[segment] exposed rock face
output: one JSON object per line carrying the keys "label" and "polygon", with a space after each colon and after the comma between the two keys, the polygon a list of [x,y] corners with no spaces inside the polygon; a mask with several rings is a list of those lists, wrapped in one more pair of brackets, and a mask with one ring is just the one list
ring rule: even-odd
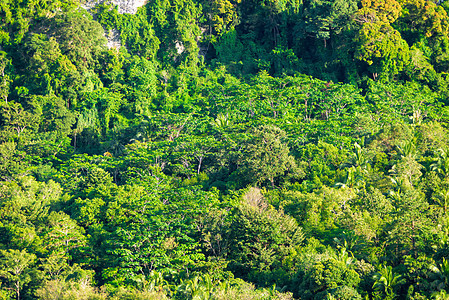
{"label": "exposed rock face", "polygon": [[93,8],[97,5],[101,3],[105,3],[106,2],[114,4],[112,5],[117,5],[118,9],[118,13],[122,14],[125,13],[134,14],[136,13],[138,8],[144,5],[148,1],[146,0],[93,0],[88,0],[82,7],[86,9],[87,10],[89,10]]}
{"label": "exposed rock face", "polygon": [[105,31],[105,35],[107,39],[107,46],[109,49],[114,48],[119,49],[121,46],[120,32],[118,30],[114,29],[112,29],[108,35]]}
{"label": "exposed rock face", "polygon": [[[81,6],[88,11],[89,11],[98,5],[104,3],[110,4],[117,5],[118,13],[121,14],[127,13],[130,14],[135,14],[138,8],[145,5],[148,0],[88,0]],[[109,49],[113,48],[118,49],[122,46],[121,44],[120,33],[117,29],[113,29],[108,32],[105,32],[105,36],[107,39],[107,45]],[[197,39],[199,49],[199,56],[205,56],[209,48],[209,44],[205,45],[201,45],[200,41],[201,37],[200,35]],[[183,41],[176,41],[175,45],[178,56],[186,50],[182,42]],[[200,29],[203,35],[206,32],[207,28],[204,27]]]}
{"label": "exposed rock face", "polygon": [[185,48],[181,41],[176,41],[175,46],[178,54],[182,54],[184,52]]}
{"label": "exposed rock face", "polygon": [[[126,13],[131,14],[135,14],[138,8],[146,4],[147,0],[88,0],[81,6],[89,11],[99,4],[104,3],[110,3],[117,6],[119,15]],[[120,37],[120,33],[115,28],[108,33],[106,31],[105,35],[108,41],[107,44],[108,48],[114,48],[119,49],[121,46]]]}

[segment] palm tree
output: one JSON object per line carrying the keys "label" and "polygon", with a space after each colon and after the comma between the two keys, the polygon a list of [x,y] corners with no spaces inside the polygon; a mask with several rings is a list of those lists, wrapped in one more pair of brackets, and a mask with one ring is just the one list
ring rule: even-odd
{"label": "palm tree", "polygon": [[432,199],[433,200],[439,205],[439,208],[443,209],[444,215],[445,217],[447,214],[447,210],[449,202],[449,190],[444,190],[446,191],[440,191],[433,196]]}
{"label": "palm tree", "polygon": [[355,263],[356,259],[354,258],[352,253],[347,251],[346,250],[345,248],[341,248],[340,251],[340,253],[338,253],[337,260],[338,261],[342,262],[345,266],[349,266]]}
{"label": "palm tree", "polygon": [[351,167],[346,169],[346,175],[342,182],[337,182],[334,187],[341,188],[349,187],[352,188],[356,188],[356,189],[364,186],[365,184],[364,171],[360,166],[355,167],[353,166]]}
{"label": "palm tree", "polygon": [[343,163],[340,167],[341,168],[361,167],[362,169],[366,169],[368,166],[370,162],[366,154],[366,151],[356,142],[355,141],[353,152],[350,153],[347,162]]}
{"label": "palm tree", "polygon": [[[371,166],[370,161],[366,154],[366,152],[356,141],[354,144],[353,152],[350,153],[346,162],[340,165],[340,169],[346,169],[346,178],[341,182],[336,183],[335,186],[340,188],[347,187],[355,187],[353,188],[362,187],[365,185],[365,176],[369,171]],[[362,144],[364,142],[362,139]]]}
{"label": "palm tree", "polygon": [[336,245],[336,247],[342,251],[342,254],[347,251],[353,258],[353,253],[363,248],[364,244],[357,235],[352,232],[343,232],[340,238],[336,237],[333,240]]}
{"label": "palm tree", "polygon": [[408,156],[415,158],[416,150],[416,139],[414,138],[412,139],[411,139],[402,143],[400,144],[402,145],[396,145],[396,149],[401,158],[404,158]]}
{"label": "palm tree", "polygon": [[392,189],[389,192],[389,197],[395,201],[398,202],[401,200],[403,189],[404,184],[405,186],[404,179],[400,178],[396,178],[390,177],[390,179],[393,185]]}
{"label": "palm tree", "polygon": [[219,128],[225,128],[231,125],[228,114],[225,115],[221,113],[219,113],[216,119],[211,121],[211,124],[216,127]]}

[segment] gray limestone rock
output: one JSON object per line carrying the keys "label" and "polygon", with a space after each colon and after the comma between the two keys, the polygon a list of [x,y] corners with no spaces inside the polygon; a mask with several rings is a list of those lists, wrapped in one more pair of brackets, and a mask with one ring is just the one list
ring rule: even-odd
{"label": "gray limestone rock", "polygon": [[112,3],[113,5],[117,5],[118,9],[118,13],[122,14],[125,13],[134,14],[136,13],[138,8],[144,5],[148,1],[146,0],[89,0],[84,4],[81,6],[87,10],[90,10],[100,3]]}
{"label": "gray limestone rock", "polygon": [[[126,13],[131,14],[135,14],[138,8],[144,5],[148,0],[88,0],[81,6],[88,11],[92,10],[95,7],[99,4],[104,3],[109,3],[117,6],[118,10],[118,13],[122,14]],[[114,48],[118,49],[121,47],[120,38],[120,34],[115,28],[108,33],[104,33],[108,41],[107,44],[108,48]]]}

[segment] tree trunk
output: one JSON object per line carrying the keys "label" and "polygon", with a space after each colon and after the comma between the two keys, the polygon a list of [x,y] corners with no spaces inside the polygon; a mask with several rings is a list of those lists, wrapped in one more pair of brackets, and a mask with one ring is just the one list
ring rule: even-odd
{"label": "tree trunk", "polygon": [[414,236],[415,226],[414,221],[412,221],[412,246],[413,256],[416,260],[415,242],[415,238]]}
{"label": "tree trunk", "polygon": [[200,173],[200,171],[202,163],[203,157],[201,157],[198,159],[199,161],[197,172],[198,176]]}
{"label": "tree trunk", "polygon": [[18,300],[20,299],[20,283],[18,280],[15,284],[16,289],[17,299]]}

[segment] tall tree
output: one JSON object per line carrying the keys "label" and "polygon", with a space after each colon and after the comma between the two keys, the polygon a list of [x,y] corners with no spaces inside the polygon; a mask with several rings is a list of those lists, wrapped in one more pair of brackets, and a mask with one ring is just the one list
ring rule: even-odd
{"label": "tall tree", "polygon": [[14,250],[10,249],[8,250],[0,250],[0,267],[0,277],[5,278],[10,286],[16,294],[18,300],[20,299],[21,293],[23,286],[31,281],[31,278],[29,272],[30,269],[33,265],[36,259],[36,255],[28,253],[26,250]]}
{"label": "tall tree", "polygon": [[296,164],[293,157],[290,154],[290,148],[285,144],[286,132],[274,126],[265,125],[257,128],[250,132],[251,136],[244,150],[244,156],[245,167],[253,181],[256,180],[256,183],[262,184],[267,180],[271,183],[271,187],[275,188],[275,180],[278,176],[283,175],[286,171],[294,172],[296,168]]}

